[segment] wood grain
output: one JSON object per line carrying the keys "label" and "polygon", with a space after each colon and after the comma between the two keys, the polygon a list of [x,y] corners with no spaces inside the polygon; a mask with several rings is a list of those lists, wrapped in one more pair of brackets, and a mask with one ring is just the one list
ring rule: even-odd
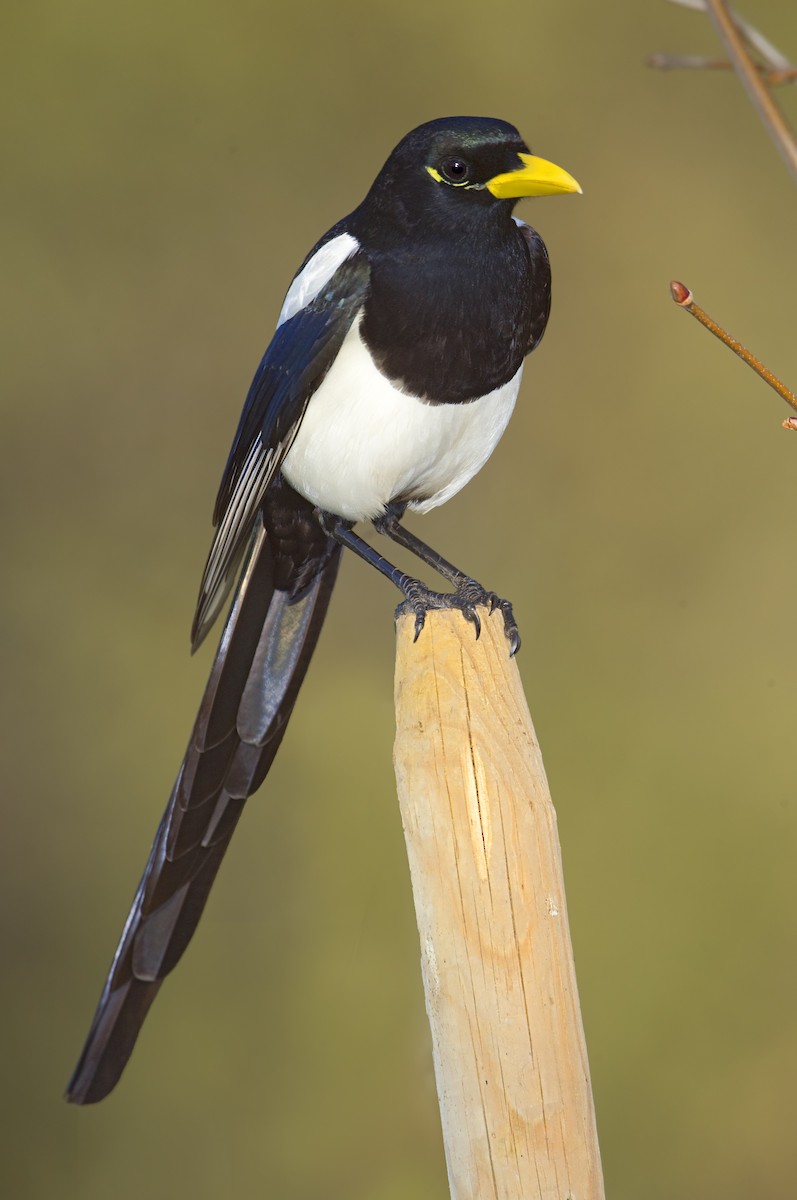
{"label": "wood grain", "polygon": [[482,635],[477,642],[472,627],[456,612],[431,612],[416,644],[411,620],[403,617],[398,624],[395,693],[397,725],[394,760],[420,937],[422,967],[452,1200],[602,1200],[604,1194],[586,1049],[578,999],[555,815],[538,745],[515,661],[509,658],[501,617],[482,610]]}

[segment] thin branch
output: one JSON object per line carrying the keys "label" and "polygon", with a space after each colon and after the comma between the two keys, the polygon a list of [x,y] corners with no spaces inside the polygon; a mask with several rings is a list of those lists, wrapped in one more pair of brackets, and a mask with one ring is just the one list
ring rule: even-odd
{"label": "thin branch", "polygon": [[[733,9],[727,9],[735,25],[750,48],[760,55],[766,65],[774,72],[784,72],[789,73],[795,70],[794,64],[784,55],[758,30]],[[669,0],[674,4],[693,11],[706,13],[707,9],[707,0]]]}
{"label": "thin branch", "polygon": [[[706,328],[742,359],[794,409],[797,410],[797,396],[784,384],[748,350],[695,303],[691,291],[682,283],[672,280],[670,287],[673,301],[692,315]],[[795,428],[794,419],[789,419],[783,427]]]}
{"label": "thin branch", "polygon": [[[658,52],[649,56],[645,63],[650,67],[661,70],[733,70],[733,64],[726,59],[719,59],[696,55],[674,54]],[[765,64],[754,64],[767,86],[776,86],[797,81],[797,67],[791,66],[784,68],[771,68]]]}
{"label": "thin branch", "polygon": [[[797,140],[780,109],[768,89],[775,84],[793,81],[797,73],[797,68],[758,31],[731,9],[724,0],[670,0],[682,7],[707,13],[715,27],[729,56],[731,65],[738,75],[793,178],[797,182]],[[662,69],[685,68],[706,68],[715,69],[721,66],[716,60],[695,56],[657,54],[648,59],[649,65]],[[763,69],[751,56],[748,46],[763,59],[765,65]]]}
{"label": "thin branch", "polygon": [[706,0],[708,13],[749,96],[793,177],[797,182],[797,142],[784,116],[760,78],[743,40],[723,0]]}

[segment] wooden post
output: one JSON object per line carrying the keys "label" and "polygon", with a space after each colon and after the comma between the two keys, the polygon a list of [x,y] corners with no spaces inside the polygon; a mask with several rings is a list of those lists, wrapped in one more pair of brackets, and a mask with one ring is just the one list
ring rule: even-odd
{"label": "wooden post", "polygon": [[411,617],[399,620],[395,690],[397,726],[394,760],[420,937],[422,967],[452,1200],[603,1200],[604,1193],[586,1049],[578,999],[555,816],[540,753],[515,661],[509,657],[501,616],[483,611],[481,639],[458,612],[432,611],[416,644]]}

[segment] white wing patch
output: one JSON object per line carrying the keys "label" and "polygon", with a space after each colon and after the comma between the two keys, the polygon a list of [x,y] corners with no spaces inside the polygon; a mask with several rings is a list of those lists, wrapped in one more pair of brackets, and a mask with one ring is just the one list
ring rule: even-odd
{"label": "white wing patch", "polygon": [[220,560],[226,557],[235,537],[247,523],[252,509],[262,493],[262,483],[269,470],[273,457],[273,450],[264,451],[261,437],[259,433],[250,447],[235,485],[233,494],[220,522],[214,541],[213,554],[209,567],[211,568],[214,560]]}
{"label": "white wing patch", "polygon": [[[274,467],[274,459],[282,450],[281,446],[265,449],[259,434],[250,447],[235,486],[233,494],[216,531],[203,577],[200,593],[202,600],[199,611],[203,614],[199,626],[200,630],[206,630],[214,619],[227,594],[231,569],[237,569],[239,548],[236,544],[255,512]],[[207,608],[203,613],[203,603]]]}
{"label": "white wing patch", "polygon": [[277,322],[277,328],[310,304],[331,279],[340,266],[359,249],[359,244],[353,236],[344,232],[323,245],[311,258],[293,280],[286,295]]}

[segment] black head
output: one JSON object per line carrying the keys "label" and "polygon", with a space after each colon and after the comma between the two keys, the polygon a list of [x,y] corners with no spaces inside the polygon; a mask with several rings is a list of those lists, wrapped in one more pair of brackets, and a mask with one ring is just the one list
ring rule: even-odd
{"label": "black head", "polygon": [[427,122],[408,133],[392,152],[375,181],[361,209],[383,222],[389,213],[397,224],[405,228],[419,224],[458,223],[458,219],[473,220],[477,212],[488,210],[502,213],[507,220],[516,201],[521,197],[581,190],[575,180],[560,168],[532,155],[516,127],[499,119],[480,117],[449,117]]}

